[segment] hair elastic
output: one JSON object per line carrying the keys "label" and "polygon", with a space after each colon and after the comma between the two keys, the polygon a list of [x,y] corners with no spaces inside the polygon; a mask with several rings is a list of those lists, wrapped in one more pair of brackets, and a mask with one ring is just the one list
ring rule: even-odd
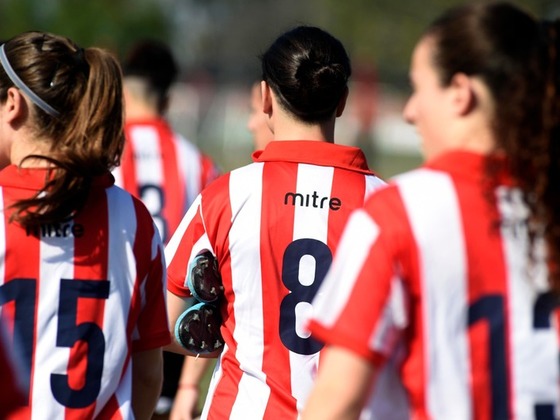
{"label": "hair elastic", "polygon": [[45,112],[50,115],[54,117],[58,116],[60,113],[37,95],[22,81],[11,66],[6,55],[5,50],[5,44],[0,45],[0,62],[6,73],[15,86],[28,96],[31,101]]}

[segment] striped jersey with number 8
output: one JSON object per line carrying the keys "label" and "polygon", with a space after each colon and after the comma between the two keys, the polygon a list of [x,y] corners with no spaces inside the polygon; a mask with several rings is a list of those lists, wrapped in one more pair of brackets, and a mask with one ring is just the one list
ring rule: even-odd
{"label": "striped jersey with number 8", "polygon": [[186,277],[190,261],[204,248],[211,250],[216,256],[224,287],[224,302],[221,306],[223,320],[222,335],[226,344],[209,390],[202,418],[234,418],[295,419],[307,397],[314,379],[321,344],[309,337],[303,326],[312,309],[310,303],[327,271],[344,224],[351,210],[362,205],[367,194],[384,183],[368,169],[362,152],[357,148],[312,141],[273,141],[261,152],[254,154],[255,162],[218,179],[205,190],[190,209],[166,249],[169,291],[180,296],[188,296]]}

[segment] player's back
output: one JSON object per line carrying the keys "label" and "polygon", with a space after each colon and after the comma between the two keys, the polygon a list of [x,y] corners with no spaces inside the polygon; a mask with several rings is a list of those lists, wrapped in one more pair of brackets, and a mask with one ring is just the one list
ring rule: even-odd
{"label": "player's back", "polygon": [[[398,261],[383,261],[383,252],[373,251],[369,259],[377,262],[376,271],[363,271],[359,276],[379,279],[387,263],[399,266],[407,297],[402,307],[407,313],[401,322],[416,333],[404,333],[403,338],[414,337],[407,345],[407,354],[402,371],[415,415],[419,418],[452,419],[552,418],[557,399],[559,374],[558,355],[558,330],[554,314],[560,302],[549,290],[543,256],[538,246],[533,261],[529,264],[528,210],[519,192],[505,176],[492,186],[483,174],[483,158],[469,153],[455,153],[444,157],[422,169],[397,177],[396,182],[365,204],[373,222],[384,228],[378,233],[380,245],[400,250]],[[373,337],[389,326],[388,317],[375,323],[375,331],[365,331]],[[357,229],[352,229],[352,239],[361,235]],[[362,303],[379,298],[364,296]],[[380,338],[377,351],[381,351],[384,340]],[[378,284],[384,291],[387,278]]]}
{"label": "player's back", "polygon": [[0,198],[4,212],[0,222],[0,298],[2,316],[8,323],[22,354],[24,374],[22,380],[28,384],[29,400],[33,418],[64,418],[74,416],[84,418],[121,416],[131,418],[131,356],[133,352],[160,347],[168,342],[164,295],[164,268],[161,242],[149,214],[143,205],[129,194],[114,185],[110,175],[94,178],[90,194],[82,211],[73,219],[26,229],[10,221],[10,205],[16,200],[29,197],[43,186],[46,172],[42,170],[24,170],[12,166],[0,172]]}
{"label": "player's back", "polygon": [[173,130],[163,118],[149,118],[128,121],[125,127],[126,144],[121,163],[114,171],[117,184],[142,200],[151,213],[165,244],[176,229],[180,221],[200,191],[218,176],[219,172],[215,164],[194,145]]}
{"label": "player's back", "polygon": [[223,334],[226,344],[215,378],[211,385],[205,411],[211,417],[296,418],[311,388],[317,368],[318,353],[323,346],[309,337],[304,326],[311,309],[310,303],[329,267],[344,224],[352,209],[362,205],[369,192],[384,184],[363,165],[347,165],[348,161],[336,154],[348,149],[336,145],[317,142],[275,142],[257,155],[256,162],[236,170],[214,182],[202,195],[201,212],[210,242],[218,260],[225,289],[225,304],[221,307],[224,318]]}

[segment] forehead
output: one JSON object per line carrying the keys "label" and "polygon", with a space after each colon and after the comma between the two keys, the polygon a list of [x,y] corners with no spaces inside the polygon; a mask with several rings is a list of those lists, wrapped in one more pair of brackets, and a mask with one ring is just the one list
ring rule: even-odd
{"label": "forehead", "polygon": [[413,51],[411,63],[410,75],[413,80],[428,73],[434,73],[435,70],[433,64],[432,57],[434,46],[434,42],[432,38],[428,37],[424,37],[418,42]]}

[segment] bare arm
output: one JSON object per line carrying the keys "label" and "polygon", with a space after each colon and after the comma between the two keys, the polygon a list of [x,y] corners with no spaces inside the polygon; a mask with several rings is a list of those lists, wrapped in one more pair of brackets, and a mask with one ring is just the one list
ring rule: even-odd
{"label": "bare arm", "polygon": [[170,417],[170,420],[191,420],[197,411],[200,391],[200,384],[207,370],[213,366],[213,360],[206,358],[187,357],[184,362],[180,380]]}
{"label": "bare arm", "polygon": [[358,419],[363,406],[367,399],[375,373],[375,368],[371,363],[345,348],[333,346],[327,349],[321,358],[318,377],[302,415],[302,420],[309,420],[318,419],[327,420],[332,419],[343,420]]}
{"label": "bare arm", "polygon": [[133,353],[132,357],[132,408],[136,419],[151,419],[154,410],[161,391],[163,380],[163,363],[162,348]]}
{"label": "bare arm", "polygon": [[163,349],[165,350],[185,355],[188,354],[184,348],[177,342],[175,337],[174,330],[176,322],[179,317],[190,305],[190,303],[188,299],[180,297],[168,291],[167,294],[167,309],[169,324],[169,328],[171,339],[171,343]]}

